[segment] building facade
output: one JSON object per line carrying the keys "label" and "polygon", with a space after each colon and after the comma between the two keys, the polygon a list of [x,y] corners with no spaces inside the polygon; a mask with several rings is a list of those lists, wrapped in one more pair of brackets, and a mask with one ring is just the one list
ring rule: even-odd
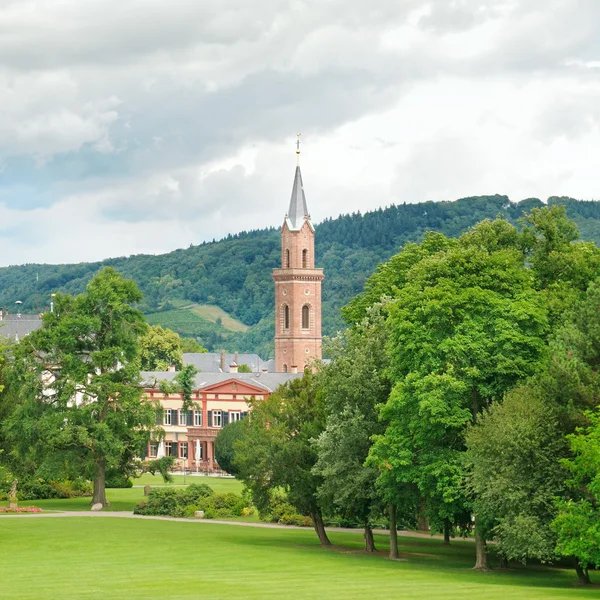
{"label": "building facade", "polygon": [[164,394],[160,388],[161,381],[170,381],[176,376],[176,372],[146,372],[142,374],[144,385],[144,395],[147,400],[160,402],[161,410],[157,416],[157,425],[162,425],[165,432],[165,439],[150,442],[145,455],[149,458],[159,458],[163,456],[171,456],[175,458],[175,468],[201,472],[212,472],[220,470],[215,458],[214,443],[219,432],[227,424],[244,419],[250,410],[250,399],[264,400],[280,385],[300,375],[277,373],[199,373],[196,377],[193,396],[194,409],[184,411],[182,395],[175,393]]}
{"label": "building facade", "polygon": [[322,356],[321,313],[321,284],[324,278],[323,269],[315,268],[315,230],[310,218],[305,197],[300,166],[297,164],[290,204],[281,229],[281,267],[273,270],[273,277],[275,284],[275,372],[303,372],[305,368],[315,361],[320,361]]}

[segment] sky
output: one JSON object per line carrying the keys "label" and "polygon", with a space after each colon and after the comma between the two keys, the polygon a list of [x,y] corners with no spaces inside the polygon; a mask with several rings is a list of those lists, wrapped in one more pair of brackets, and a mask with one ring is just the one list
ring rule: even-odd
{"label": "sky", "polygon": [[0,0],[0,264],[79,262],[140,253],[160,253],[241,231],[282,224],[294,178],[296,133],[302,132],[301,163],[307,201],[313,220],[390,205],[500,193],[514,200],[561,195],[594,200],[600,196],[600,2],[596,0],[231,0]]}

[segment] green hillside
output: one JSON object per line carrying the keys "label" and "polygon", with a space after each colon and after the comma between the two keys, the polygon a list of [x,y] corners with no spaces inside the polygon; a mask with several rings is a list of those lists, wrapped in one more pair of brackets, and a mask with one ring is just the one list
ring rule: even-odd
{"label": "green hillside", "polygon": [[[231,235],[219,241],[202,244],[160,255],[139,255],[109,259],[101,262],[60,265],[31,264],[0,268],[0,306],[13,307],[16,300],[21,300],[25,310],[48,307],[51,293],[62,290],[73,294],[82,292],[91,275],[104,265],[112,266],[137,282],[144,295],[142,307],[150,322],[170,327],[183,335],[196,337],[208,348],[260,352],[264,357],[272,352],[273,324],[273,286],[271,271],[280,261],[280,244],[278,230],[271,228]],[[338,310],[361,290],[365,280],[380,262],[389,258],[407,241],[419,240],[427,230],[436,230],[455,237],[480,220],[501,216],[514,223],[525,212],[543,203],[537,199],[529,199],[516,203],[501,195],[466,198],[451,202],[435,202],[396,205],[362,214],[358,213],[327,219],[316,226],[317,266],[325,268],[326,278],[323,285],[323,334],[329,335],[344,327]],[[564,204],[570,217],[578,224],[582,238],[600,244],[600,202],[552,197],[548,202]]]}

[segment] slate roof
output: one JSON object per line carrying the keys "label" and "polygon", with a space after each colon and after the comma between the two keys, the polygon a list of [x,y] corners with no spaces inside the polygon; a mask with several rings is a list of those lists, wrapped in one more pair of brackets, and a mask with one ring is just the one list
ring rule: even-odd
{"label": "slate roof", "polygon": [[309,214],[305,196],[300,168],[298,165],[296,168],[292,192],[290,203],[286,219],[288,226],[291,230],[299,230],[302,226],[305,219],[309,221]]}
{"label": "slate roof", "polygon": [[[194,389],[202,389],[220,383],[231,380],[241,381],[265,390],[269,392],[273,392],[281,385],[291,380],[302,377],[302,374],[286,373],[200,373],[196,375]],[[172,381],[177,374],[177,372],[155,371],[141,373],[142,382],[149,387],[159,387],[159,382],[164,381]]]}
{"label": "slate roof", "polygon": [[265,369],[271,372],[275,371],[275,363],[273,359],[265,361],[258,354],[249,354],[239,353],[236,360],[235,354],[231,353],[225,353],[224,358],[224,371],[221,370],[221,357],[220,353],[183,353],[183,360],[185,365],[194,365],[197,369],[203,373],[214,373],[229,372],[231,363],[235,362],[238,366],[242,364],[246,364],[251,368],[253,372],[259,372]]}
{"label": "slate roof", "polygon": [[30,314],[11,314],[7,315],[4,315],[0,323],[0,336],[11,340],[17,342],[33,331],[39,329],[42,325],[42,321],[38,315]]}

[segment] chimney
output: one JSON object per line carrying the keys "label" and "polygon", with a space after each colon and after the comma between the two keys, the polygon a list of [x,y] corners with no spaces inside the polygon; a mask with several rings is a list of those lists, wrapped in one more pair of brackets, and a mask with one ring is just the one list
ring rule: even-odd
{"label": "chimney", "polygon": [[298,373],[298,367],[296,366],[291,366],[291,373]]}
{"label": "chimney", "polygon": [[220,352],[220,368],[221,372],[225,372],[225,352],[226,351],[222,350]]}
{"label": "chimney", "polygon": [[231,373],[238,373],[238,366],[236,362],[234,362],[230,364],[229,371]]}
{"label": "chimney", "polygon": [[262,370],[263,373],[268,373],[268,369],[264,368]]}
{"label": "chimney", "polygon": [[239,358],[238,351],[235,351],[234,356],[234,362],[238,364],[239,364]]}
{"label": "chimney", "polygon": [[176,370],[175,366],[173,365],[169,365],[167,369],[167,372],[175,372]]}

